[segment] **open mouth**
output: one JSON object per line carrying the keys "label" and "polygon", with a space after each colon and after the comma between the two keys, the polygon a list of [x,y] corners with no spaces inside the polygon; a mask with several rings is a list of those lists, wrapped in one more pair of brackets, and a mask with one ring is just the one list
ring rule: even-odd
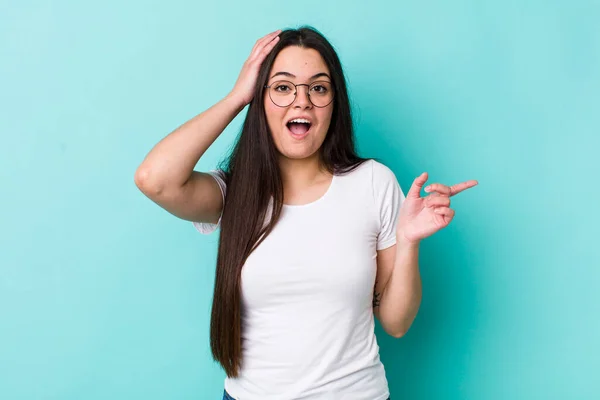
{"label": "open mouth", "polygon": [[312,123],[308,122],[290,122],[286,124],[286,125],[289,131],[295,136],[301,137],[302,136],[306,135],[310,129]]}

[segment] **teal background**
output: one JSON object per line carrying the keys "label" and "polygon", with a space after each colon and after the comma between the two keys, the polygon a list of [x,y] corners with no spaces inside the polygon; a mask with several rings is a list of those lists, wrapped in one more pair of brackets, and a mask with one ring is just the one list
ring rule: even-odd
{"label": "teal background", "polygon": [[[598,159],[600,124],[600,3],[592,1],[349,1],[155,2],[104,2],[47,1],[1,2],[0,12],[0,398],[5,400],[38,399],[217,399],[222,395],[224,374],[209,352],[209,321],[218,235],[203,236],[144,197],[133,184],[134,171],[153,145],[179,125],[214,104],[230,90],[256,39],[275,29],[310,24],[323,32],[337,48],[348,77],[361,155],[381,158],[396,174],[405,194],[416,176],[427,170],[432,182],[451,184],[476,178],[480,185],[453,198],[456,217],[449,227],[422,242],[423,303],[409,334],[397,340],[376,329],[393,399],[600,399],[600,281]],[[227,152],[243,121],[244,109],[198,163],[198,170],[212,169]]]}

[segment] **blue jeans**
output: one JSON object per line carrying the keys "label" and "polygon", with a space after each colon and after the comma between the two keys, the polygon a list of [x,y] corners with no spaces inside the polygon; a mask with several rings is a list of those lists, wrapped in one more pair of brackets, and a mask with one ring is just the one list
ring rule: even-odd
{"label": "blue jeans", "polygon": [[[221,400],[236,400],[236,399],[230,396],[226,390],[224,390],[223,399]],[[387,400],[390,400],[390,398],[389,396]]]}

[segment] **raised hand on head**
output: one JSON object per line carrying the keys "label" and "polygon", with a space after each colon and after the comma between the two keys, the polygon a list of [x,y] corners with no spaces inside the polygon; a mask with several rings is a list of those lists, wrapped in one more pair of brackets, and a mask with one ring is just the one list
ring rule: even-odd
{"label": "raised hand on head", "polygon": [[279,34],[282,30],[277,30],[257,40],[252,50],[250,55],[243,65],[242,69],[232,90],[231,95],[238,98],[246,105],[252,100],[259,71],[263,61],[279,40]]}

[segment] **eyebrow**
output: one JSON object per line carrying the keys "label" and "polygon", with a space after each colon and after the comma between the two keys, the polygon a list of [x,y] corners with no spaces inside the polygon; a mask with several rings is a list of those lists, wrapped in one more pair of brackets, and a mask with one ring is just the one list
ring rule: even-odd
{"label": "eyebrow", "polygon": [[[296,76],[288,72],[282,71],[274,74],[270,79],[274,78],[275,76],[282,75],[289,77],[296,78]],[[316,78],[321,77],[323,76],[328,78],[331,79],[331,78],[327,73],[321,72],[314,75],[309,79],[312,80]]]}

